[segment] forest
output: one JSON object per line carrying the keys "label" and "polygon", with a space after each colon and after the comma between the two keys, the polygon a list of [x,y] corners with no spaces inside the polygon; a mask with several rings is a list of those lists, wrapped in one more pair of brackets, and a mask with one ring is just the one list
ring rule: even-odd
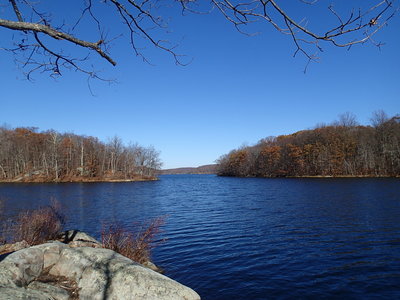
{"label": "forest", "polygon": [[266,138],[259,141],[256,145],[238,148],[218,158],[218,175],[225,176],[252,177],[291,177],[314,176],[371,176],[375,177],[384,176],[400,176],[400,116],[389,117],[382,111],[374,113],[371,126],[362,126],[357,124],[354,115],[348,113],[341,115],[340,120],[328,125],[320,125],[313,129],[300,131],[292,134]]}
{"label": "forest", "polygon": [[137,144],[124,145],[121,139],[116,136],[112,138],[106,143],[94,137],[78,135],[70,133],[59,133],[53,130],[39,132],[37,128],[9,128],[3,125],[0,129],[0,181],[44,182],[51,181],[57,182],[72,181],[134,180],[153,179],[156,171],[161,167],[159,152],[152,147],[144,147]]}

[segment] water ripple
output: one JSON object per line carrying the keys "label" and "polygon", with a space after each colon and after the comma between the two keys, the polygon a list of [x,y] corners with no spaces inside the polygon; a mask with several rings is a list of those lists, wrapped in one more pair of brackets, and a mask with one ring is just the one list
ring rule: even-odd
{"label": "water ripple", "polygon": [[150,183],[29,185],[0,185],[0,196],[5,214],[10,216],[25,208],[31,208],[44,203],[53,196],[65,205],[68,218],[68,226],[85,230],[98,237],[103,220],[116,219],[130,227],[133,222],[160,216],[168,216],[161,235],[167,241],[154,251],[154,261],[166,270],[166,275],[190,286],[200,293],[203,299],[317,299],[321,298],[338,299],[400,299],[400,200],[399,179],[261,179],[223,178],[205,175],[177,175],[173,176],[162,176],[160,181]]}

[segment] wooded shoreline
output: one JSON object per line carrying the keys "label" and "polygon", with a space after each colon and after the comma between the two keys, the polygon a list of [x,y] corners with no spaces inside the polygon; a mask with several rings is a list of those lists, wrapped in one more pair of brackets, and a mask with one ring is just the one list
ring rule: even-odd
{"label": "wooded shoreline", "polygon": [[48,179],[42,178],[26,178],[20,177],[12,179],[0,179],[0,184],[3,183],[88,183],[111,182],[136,182],[151,181],[155,181],[159,180],[158,177],[152,176],[138,176],[131,178],[78,178],[80,177],[72,178],[68,178],[56,180],[47,178]]}
{"label": "wooded shoreline", "polygon": [[233,150],[219,158],[217,171],[218,175],[244,177],[293,177],[297,178],[310,177],[314,178],[333,177],[400,177],[400,115],[390,118],[385,115],[379,115],[373,126],[365,126],[359,125],[346,114],[342,120],[331,125],[322,125],[313,129],[299,131],[292,134],[266,138],[261,140],[253,146],[246,146]]}
{"label": "wooded shoreline", "polygon": [[[99,179],[69,179],[56,181],[52,180],[20,180],[16,179],[12,180],[0,180],[0,184],[5,183],[113,183],[136,182],[156,181],[161,180],[157,177],[146,177],[147,178],[115,179],[105,179],[107,178]],[[214,174],[221,177],[256,178],[273,179],[346,179],[369,178],[373,179],[382,178],[400,178],[400,175],[391,176],[389,175],[339,175],[335,176],[331,175],[326,175],[292,176],[272,176],[268,177],[252,176],[236,176],[220,175]],[[186,175],[213,175],[210,173],[199,173],[195,174],[191,173],[184,174]],[[167,175],[185,175],[183,174],[164,174]]]}
{"label": "wooded shoreline", "polygon": [[103,142],[94,137],[82,136],[69,133],[59,133],[53,130],[40,132],[35,128],[17,128],[13,129],[0,127],[0,182],[102,182],[155,180],[156,172],[161,166],[161,161],[159,157],[159,152],[152,147],[145,147],[135,144],[126,145],[116,135],[107,142]]}
{"label": "wooded shoreline", "polygon": [[326,179],[347,178],[351,179],[354,178],[372,178],[370,179],[377,178],[400,178],[400,175],[347,175],[313,175],[291,176],[253,176],[249,175],[245,176],[225,175],[218,175],[216,176],[227,177],[249,178],[253,178],[278,179],[285,179],[285,178],[289,179],[316,178]]}

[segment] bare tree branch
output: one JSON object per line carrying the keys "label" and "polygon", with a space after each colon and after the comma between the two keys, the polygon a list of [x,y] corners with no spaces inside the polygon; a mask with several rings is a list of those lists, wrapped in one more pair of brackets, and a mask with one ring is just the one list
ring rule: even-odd
{"label": "bare tree branch", "polygon": [[110,63],[115,66],[116,62],[112,58],[102,51],[103,50],[99,47],[103,41],[101,40],[95,43],[90,42],[79,39],[73,36],[60,31],[54,29],[49,26],[39,24],[24,22],[17,22],[0,19],[0,26],[10,29],[20,31],[32,31],[36,33],[43,33],[57,40],[66,40],[82,47],[91,49],[96,51],[100,56],[104,58]]}
{"label": "bare tree branch", "polygon": [[[326,7],[326,16],[334,22],[330,27],[322,28],[326,25],[314,20],[315,14],[314,8],[321,14],[323,2],[318,0],[299,0],[295,1],[271,0],[211,0],[207,3],[196,0],[175,0],[168,4],[155,0],[84,0],[79,14],[72,19],[65,16],[54,18],[51,11],[46,11],[44,4],[47,0],[8,0],[4,6],[9,15],[1,13],[0,27],[22,33],[12,37],[13,46],[0,48],[24,57],[19,62],[24,67],[32,67],[28,74],[38,70],[51,72],[51,76],[62,73],[61,68],[71,68],[88,75],[92,78],[101,78],[87,69],[88,56],[80,57],[74,52],[65,54],[61,41],[81,49],[87,49],[88,53],[95,52],[103,59],[115,67],[116,63],[110,52],[111,40],[106,38],[112,28],[114,36],[120,37],[126,32],[132,51],[145,61],[150,62],[144,52],[145,45],[150,45],[171,55],[177,65],[185,65],[182,61],[182,56],[176,52],[176,46],[165,39],[168,32],[168,11],[176,5],[182,10],[182,16],[192,13],[203,14],[218,13],[243,34],[252,35],[253,24],[257,22],[269,24],[276,30],[292,38],[295,49],[294,56],[301,52],[309,62],[318,60],[316,53],[321,52],[323,45],[332,45],[336,47],[349,47],[369,41],[379,47],[383,44],[373,40],[374,35],[383,28],[399,9],[398,0],[372,0],[360,3],[361,7],[351,7],[353,1],[347,1],[344,5],[349,7],[345,13],[335,10],[333,4]],[[107,17],[114,18],[116,30],[105,21],[101,13],[107,13]],[[88,31],[90,37],[97,36],[97,42],[93,42],[83,37]],[[45,36],[53,39],[52,44],[46,40]],[[57,50],[53,50],[57,44],[61,45]],[[68,22],[61,18],[67,17]],[[118,25],[118,21],[124,26]]]}
{"label": "bare tree branch", "polygon": [[15,0],[9,0],[11,3],[13,7],[13,9],[17,17],[20,22],[23,22],[22,16],[16,3]]}

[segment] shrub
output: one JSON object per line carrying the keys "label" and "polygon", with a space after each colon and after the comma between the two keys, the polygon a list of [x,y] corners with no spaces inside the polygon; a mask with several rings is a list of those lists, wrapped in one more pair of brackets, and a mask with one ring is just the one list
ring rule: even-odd
{"label": "shrub", "polygon": [[134,225],[135,230],[131,231],[128,230],[119,223],[114,223],[107,225],[103,225],[101,236],[103,247],[117,252],[139,263],[143,263],[150,260],[151,250],[162,241],[156,241],[156,235],[160,232],[160,228],[164,223],[165,219],[164,217],[160,217],[148,222]]}
{"label": "shrub", "polygon": [[5,232],[6,234],[6,223],[4,220],[4,214],[3,216],[4,207],[3,198],[0,197],[0,224],[1,222],[0,231],[0,245],[2,245],[6,243]]}
{"label": "shrub", "polygon": [[14,242],[25,240],[30,245],[35,245],[43,243],[49,240],[55,239],[61,234],[65,219],[60,209],[59,205],[54,201],[51,205],[34,210],[25,211],[19,214],[13,223],[11,229],[11,234]]}

